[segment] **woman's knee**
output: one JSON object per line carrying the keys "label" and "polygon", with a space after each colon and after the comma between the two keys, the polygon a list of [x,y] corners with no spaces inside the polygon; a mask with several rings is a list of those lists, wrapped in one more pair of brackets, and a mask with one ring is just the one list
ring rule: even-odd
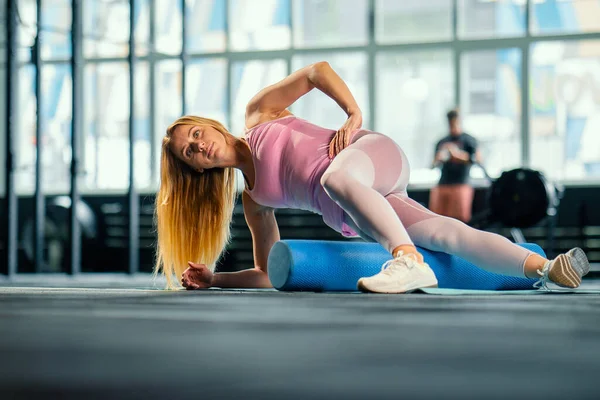
{"label": "woman's knee", "polygon": [[429,239],[430,246],[437,250],[452,253],[453,250],[459,247],[460,243],[468,239],[469,232],[472,228],[460,221],[449,217],[440,217],[440,221],[433,226],[432,227]]}

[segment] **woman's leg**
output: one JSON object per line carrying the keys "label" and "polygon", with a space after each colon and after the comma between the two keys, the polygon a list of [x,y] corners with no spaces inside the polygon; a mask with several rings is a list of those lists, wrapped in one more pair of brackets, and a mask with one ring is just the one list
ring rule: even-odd
{"label": "woman's leg", "polygon": [[[422,262],[422,257],[416,251],[415,245],[456,255],[486,270],[506,275],[536,277],[539,270],[547,268],[548,260],[511,242],[502,236],[474,229],[455,219],[440,216],[426,209],[405,194],[410,171],[404,152],[389,138],[377,133],[358,134],[351,144],[336,157],[321,179],[321,183],[328,194],[346,213],[351,220],[349,225],[356,227],[361,232],[361,236],[373,238],[395,256],[399,250],[415,254],[418,260]],[[580,262],[579,280],[589,266],[586,260]],[[570,282],[576,282],[576,276]]]}
{"label": "woman's leg", "polygon": [[511,242],[502,236],[488,232],[477,230],[455,219],[436,215],[407,196],[406,192],[390,194],[386,197],[402,221],[409,234],[417,246],[458,256],[481,268],[495,273],[519,277],[538,278],[542,275],[544,280],[548,280],[565,287],[577,287],[581,282],[581,277],[589,273],[589,263],[583,251],[578,248],[573,249],[565,254],[560,255],[552,261],[541,256]]}
{"label": "woman's leg", "polygon": [[389,138],[383,135],[375,133],[359,133],[353,139],[352,143],[348,147],[338,154],[321,178],[321,183],[327,194],[344,210],[351,221],[347,221],[350,226],[357,228],[361,232],[361,236],[372,238],[393,254],[398,247],[412,248],[416,252],[414,245],[400,219],[385,197],[389,193],[408,182],[409,166],[401,149]]}
{"label": "woman's leg", "polygon": [[[514,244],[502,236],[472,228],[457,219],[441,216],[434,213],[408,197],[405,192],[389,194],[386,199],[392,206],[404,225],[416,245],[428,249],[455,255],[491,272],[521,277],[525,275],[525,261],[534,253],[520,246]],[[541,268],[546,260],[540,256]]]}

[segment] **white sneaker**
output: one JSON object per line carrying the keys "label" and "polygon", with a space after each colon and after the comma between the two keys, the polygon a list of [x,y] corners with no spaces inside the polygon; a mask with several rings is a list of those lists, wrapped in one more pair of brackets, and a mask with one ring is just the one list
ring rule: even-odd
{"label": "white sneaker", "polygon": [[434,273],[427,264],[418,262],[414,254],[408,254],[404,255],[400,252],[397,257],[383,264],[381,272],[371,277],[360,278],[357,285],[359,290],[367,292],[386,293],[406,293],[421,288],[426,288],[437,287],[438,283]]}
{"label": "white sneaker", "polygon": [[583,250],[579,248],[574,248],[564,254],[561,254],[553,260],[549,260],[544,266],[542,270],[537,271],[540,276],[534,287],[548,289],[547,283],[551,282],[561,287],[574,288],[578,287],[582,281],[582,277],[588,273],[590,268],[589,262]]}

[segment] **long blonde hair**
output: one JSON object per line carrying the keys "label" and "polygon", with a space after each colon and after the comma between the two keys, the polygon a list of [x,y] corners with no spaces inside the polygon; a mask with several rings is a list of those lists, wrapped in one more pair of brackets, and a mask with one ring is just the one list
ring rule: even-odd
{"label": "long blonde hair", "polygon": [[183,116],[168,127],[166,135],[163,139],[161,153],[160,184],[155,203],[155,219],[158,235],[156,261],[154,273],[155,277],[161,270],[166,278],[168,288],[175,288],[180,276],[187,267],[187,261],[204,264],[213,271],[216,263],[230,239],[230,227],[236,195],[235,172],[233,168],[217,168],[207,169],[202,173],[197,172],[176,157],[170,148],[171,137],[176,127],[180,125],[207,125],[213,127],[227,138],[230,134],[222,124],[215,120],[193,116]]}

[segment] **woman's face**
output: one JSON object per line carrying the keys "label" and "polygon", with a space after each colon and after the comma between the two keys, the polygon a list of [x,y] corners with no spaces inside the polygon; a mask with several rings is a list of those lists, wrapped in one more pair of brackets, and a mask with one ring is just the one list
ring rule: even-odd
{"label": "woman's face", "polygon": [[198,172],[202,172],[207,169],[226,166],[225,164],[229,150],[229,146],[223,134],[211,126],[207,125],[178,125],[172,133],[170,148],[177,158],[184,162]]}

